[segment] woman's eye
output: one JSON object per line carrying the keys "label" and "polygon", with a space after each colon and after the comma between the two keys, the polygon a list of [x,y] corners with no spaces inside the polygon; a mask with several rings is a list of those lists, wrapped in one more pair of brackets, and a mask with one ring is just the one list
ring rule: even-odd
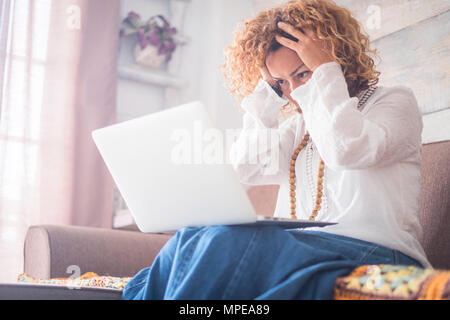
{"label": "woman's eye", "polygon": [[302,72],[296,75],[300,78],[305,78],[309,72],[310,71],[306,71]]}
{"label": "woman's eye", "polygon": [[[303,71],[305,72],[298,73],[296,76],[301,79],[308,77],[306,76],[311,72],[309,71]],[[278,80],[277,81],[278,85],[282,86],[287,83],[286,82],[285,80],[280,79]]]}

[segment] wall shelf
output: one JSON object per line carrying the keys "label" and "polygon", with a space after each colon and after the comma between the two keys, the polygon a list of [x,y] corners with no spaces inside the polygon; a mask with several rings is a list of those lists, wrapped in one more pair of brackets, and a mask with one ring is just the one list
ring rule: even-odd
{"label": "wall shelf", "polygon": [[182,78],[174,76],[169,73],[162,70],[155,70],[141,66],[137,65],[129,64],[123,64],[119,65],[118,72],[120,78],[137,82],[159,86],[168,87],[180,88],[184,86],[185,82]]}

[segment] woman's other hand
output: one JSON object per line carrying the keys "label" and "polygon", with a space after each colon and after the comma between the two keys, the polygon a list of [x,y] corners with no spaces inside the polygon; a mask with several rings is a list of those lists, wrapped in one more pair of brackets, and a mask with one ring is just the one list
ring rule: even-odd
{"label": "woman's other hand", "polygon": [[278,27],[298,40],[298,43],[285,37],[278,35],[276,36],[276,40],[282,45],[296,52],[305,65],[311,70],[314,71],[321,65],[330,62],[334,61],[330,51],[327,49],[323,40],[319,40],[314,33],[310,27],[304,28],[304,33],[291,25],[283,22],[279,22]]}

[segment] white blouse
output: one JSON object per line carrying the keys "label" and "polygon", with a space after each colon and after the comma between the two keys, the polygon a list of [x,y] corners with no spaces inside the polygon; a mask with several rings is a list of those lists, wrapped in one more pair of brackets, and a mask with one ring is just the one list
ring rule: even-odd
{"label": "white blouse", "polygon": [[319,228],[308,228],[363,240],[397,250],[419,261],[425,268],[432,268],[420,243],[422,230],[418,217],[419,213],[422,117],[414,94],[409,88],[402,86],[387,87],[379,86],[361,109],[356,108],[360,99],[349,96],[347,85],[340,65],[334,61],[322,65],[315,70],[308,82],[291,92],[291,97],[297,101],[303,113],[297,112],[283,121],[279,121],[280,108],[288,101],[279,97],[265,81],[260,80],[254,91],[243,100],[241,106],[245,112],[243,116],[243,128],[230,150],[230,160],[242,183],[250,185],[276,184],[280,186],[275,213],[276,217],[290,217],[289,172],[290,160],[295,148],[300,144],[306,131],[310,134],[310,143],[299,153],[296,163],[296,214],[299,219],[308,219],[314,207],[316,194],[319,157],[325,162],[322,203],[316,220],[335,222],[339,224]]}

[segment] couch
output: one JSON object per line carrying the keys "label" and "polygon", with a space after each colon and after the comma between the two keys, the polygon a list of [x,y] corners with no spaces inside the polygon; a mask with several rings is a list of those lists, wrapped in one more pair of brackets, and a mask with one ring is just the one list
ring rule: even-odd
{"label": "couch", "polygon": [[[24,244],[24,273],[34,278],[40,279],[61,278],[70,276],[75,269],[80,273],[91,272],[104,276],[131,277],[141,269],[150,265],[161,248],[173,234],[146,234],[133,231],[115,230],[70,226],[42,225],[29,227]],[[433,267],[437,269],[450,270],[450,141],[423,144],[422,151],[420,221],[424,230],[422,244]],[[121,299],[121,290],[102,288],[72,288],[62,285],[48,285],[29,283],[0,285],[0,299]],[[270,211],[273,209],[277,189],[269,186],[249,189],[249,195],[255,206],[260,206],[264,203],[263,207]]]}

